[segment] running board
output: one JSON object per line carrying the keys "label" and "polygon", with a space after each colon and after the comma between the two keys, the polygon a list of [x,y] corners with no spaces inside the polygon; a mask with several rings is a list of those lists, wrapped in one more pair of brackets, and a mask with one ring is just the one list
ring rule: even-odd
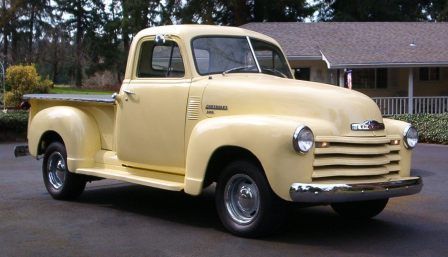
{"label": "running board", "polygon": [[168,174],[150,171],[142,171],[135,169],[125,168],[125,170],[121,170],[108,168],[81,168],[77,169],[75,173],[99,177],[103,178],[112,179],[133,183],[156,188],[173,191],[180,191],[184,189],[184,176],[171,174]]}

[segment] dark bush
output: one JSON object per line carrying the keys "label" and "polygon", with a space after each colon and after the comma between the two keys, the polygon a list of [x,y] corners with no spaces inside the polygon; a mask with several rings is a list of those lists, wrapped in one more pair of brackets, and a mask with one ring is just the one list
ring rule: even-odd
{"label": "dark bush", "polygon": [[11,111],[7,113],[0,112],[0,141],[8,141],[25,140],[26,138],[28,118],[28,111]]}
{"label": "dark bush", "polygon": [[448,144],[448,113],[441,114],[420,114],[408,115],[410,114],[392,116],[391,118],[404,121],[410,123],[416,127],[419,133],[419,141],[425,143]]}

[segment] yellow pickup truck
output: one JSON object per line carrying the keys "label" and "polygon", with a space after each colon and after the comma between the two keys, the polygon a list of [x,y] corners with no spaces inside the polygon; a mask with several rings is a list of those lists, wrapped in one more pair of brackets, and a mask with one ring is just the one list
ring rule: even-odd
{"label": "yellow pickup truck", "polygon": [[32,156],[43,156],[43,180],[48,191],[54,199],[73,199],[83,192],[86,182],[101,178],[114,179],[198,196],[206,186],[216,183],[215,195],[217,211],[224,227],[236,235],[250,237],[265,235],[279,226],[289,204],[317,205],[329,203],[337,213],[350,218],[370,218],[380,213],[385,207],[389,198],[419,193],[422,186],[422,178],[411,176],[411,154],[418,141],[418,133],[414,127],[404,122],[383,118],[376,104],[368,97],[358,92],[324,84],[295,80],[279,44],[268,36],[240,28],[202,25],[176,25],[144,29],[136,35],[130,48],[124,81],[119,92],[109,96],[67,95],[25,95],[24,99],[31,105],[28,129],[28,146]]}

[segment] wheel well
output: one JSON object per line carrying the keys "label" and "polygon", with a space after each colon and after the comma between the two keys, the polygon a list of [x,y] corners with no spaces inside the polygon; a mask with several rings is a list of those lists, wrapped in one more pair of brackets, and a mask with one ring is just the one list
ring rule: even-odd
{"label": "wheel well", "polygon": [[37,149],[38,155],[44,154],[46,149],[51,143],[55,142],[59,142],[65,145],[63,140],[62,138],[57,132],[53,131],[48,131],[44,133],[41,138],[38,145],[38,151]]}
{"label": "wheel well", "polygon": [[217,181],[221,172],[227,165],[233,161],[238,160],[244,160],[249,161],[258,166],[263,170],[261,163],[258,159],[253,153],[248,150],[244,148],[233,146],[224,146],[216,149],[209,160],[204,181],[204,187],[206,187],[212,183]]}

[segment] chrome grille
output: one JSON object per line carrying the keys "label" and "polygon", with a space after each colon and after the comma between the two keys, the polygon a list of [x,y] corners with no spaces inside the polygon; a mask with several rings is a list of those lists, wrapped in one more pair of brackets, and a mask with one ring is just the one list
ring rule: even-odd
{"label": "chrome grille", "polygon": [[[400,149],[400,145],[392,145],[390,141],[400,138],[382,137],[316,137],[316,146],[314,150],[313,173],[311,178],[322,178],[348,176],[375,176],[399,172],[399,167],[400,157],[399,153]],[[324,142],[328,144],[327,148],[318,146]]]}

